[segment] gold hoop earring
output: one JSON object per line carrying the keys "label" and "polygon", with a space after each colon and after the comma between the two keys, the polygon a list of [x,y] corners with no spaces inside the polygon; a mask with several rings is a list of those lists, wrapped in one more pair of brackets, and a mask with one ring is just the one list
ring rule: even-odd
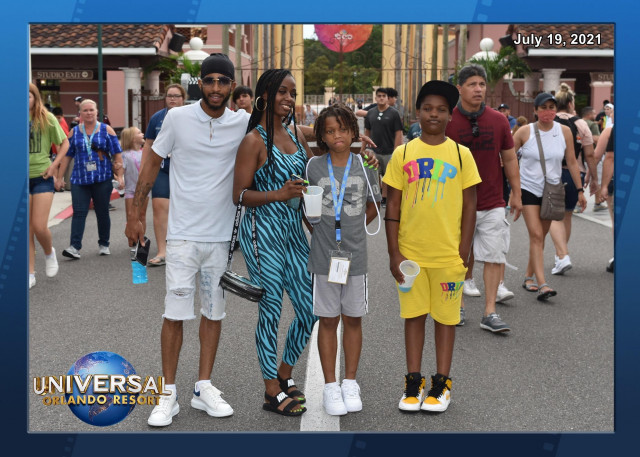
{"label": "gold hoop earring", "polygon": [[[255,100],[254,105],[254,106],[256,110],[262,112],[263,110],[264,112],[267,107],[267,102],[261,97],[259,97]],[[257,102],[259,101],[257,100],[262,100],[264,104],[263,108],[261,109],[259,108]]]}

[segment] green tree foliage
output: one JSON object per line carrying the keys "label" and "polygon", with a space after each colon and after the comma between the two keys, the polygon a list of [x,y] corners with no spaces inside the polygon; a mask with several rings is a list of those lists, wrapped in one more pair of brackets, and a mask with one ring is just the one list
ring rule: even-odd
{"label": "green tree foliage", "polygon": [[343,54],[341,63],[339,53],[330,50],[317,40],[309,39],[304,39],[305,65],[305,94],[323,94],[326,80],[331,79],[336,83],[336,91],[340,90],[338,86],[342,82],[342,93],[346,94],[357,93],[368,93],[372,91],[372,86],[378,84],[381,79],[382,45],[382,26],[378,24],[373,26],[372,32],[368,40],[362,47],[355,51]]}
{"label": "green tree foliage", "polygon": [[192,62],[188,59],[184,57],[183,53],[166,57],[161,57],[155,62],[144,68],[144,76],[155,70],[162,72],[159,79],[168,84],[176,83],[180,83],[181,74],[186,73],[190,74],[191,76],[200,77],[200,72],[201,64],[197,62]]}

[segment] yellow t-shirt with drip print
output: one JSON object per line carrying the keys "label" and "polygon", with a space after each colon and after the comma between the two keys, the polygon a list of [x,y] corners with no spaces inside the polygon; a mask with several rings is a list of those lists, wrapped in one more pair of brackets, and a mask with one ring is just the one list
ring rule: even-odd
{"label": "yellow t-shirt with drip print", "polygon": [[463,190],[481,182],[475,161],[468,147],[459,145],[459,156],[455,141],[448,138],[441,145],[431,146],[417,138],[404,145],[399,146],[394,152],[387,167],[383,182],[394,188],[402,191],[400,223],[398,237],[399,248],[402,255],[423,267],[432,268],[442,268],[454,266],[462,263],[459,253],[463,196]]}

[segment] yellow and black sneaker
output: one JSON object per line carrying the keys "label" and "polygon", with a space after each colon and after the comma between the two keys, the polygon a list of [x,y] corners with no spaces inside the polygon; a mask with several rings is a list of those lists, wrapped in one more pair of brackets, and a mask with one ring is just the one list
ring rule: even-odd
{"label": "yellow and black sneaker", "polygon": [[424,397],[425,379],[421,374],[416,372],[417,373],[408,373],[405,377],[405,388],[404,393],[399,403],[399,409],[403,411],[416,412],[420,410],[420,406]]}
{"label": "yellow and black sneaker", "polygon": [[438,374],[431,377],[431,387],[421,407],[421,411],[434,412],[444,412],[447,408],[450,402],[451,396],[451,392],[452,380],[444,375]]}

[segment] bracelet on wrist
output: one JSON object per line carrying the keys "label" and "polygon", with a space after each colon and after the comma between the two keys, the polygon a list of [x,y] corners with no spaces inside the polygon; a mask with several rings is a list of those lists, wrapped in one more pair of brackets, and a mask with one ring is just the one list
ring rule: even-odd
{"label": "bracelet on wrist", "polygon": [[575,190],[578,192],[584,192],[584,189],[583,188],[579,188]]}
{"label": "bracelet on wrist", "polygon": [[397,219],[387,218],[385,216],[384,221],[398,222],[399,224],[400,220]]}

